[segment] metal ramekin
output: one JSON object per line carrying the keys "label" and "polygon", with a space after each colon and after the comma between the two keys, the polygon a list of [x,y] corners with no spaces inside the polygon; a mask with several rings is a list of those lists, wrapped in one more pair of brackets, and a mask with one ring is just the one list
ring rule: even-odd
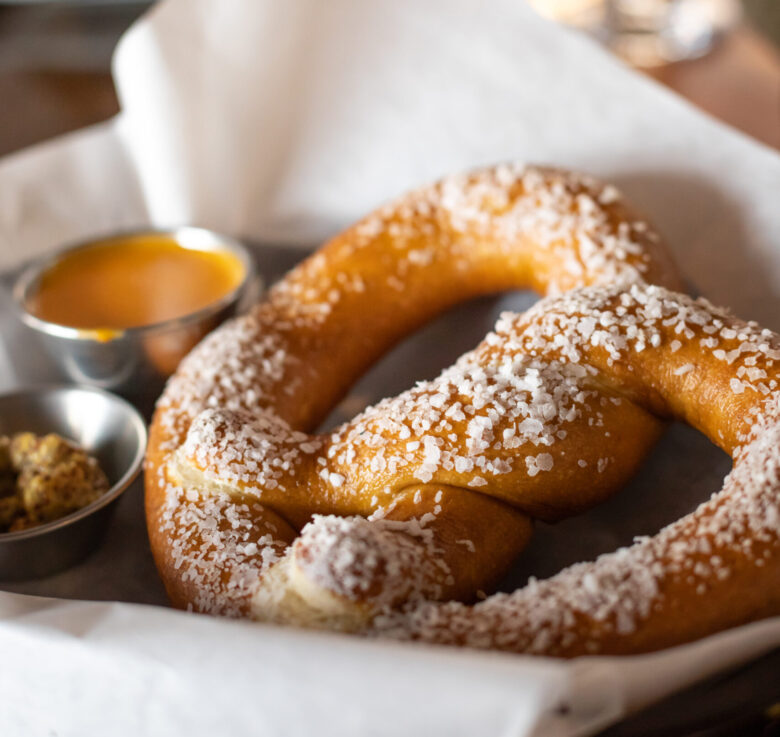
{"label": "metal ramekin", "polygon": [[[240,311],[259,296],[261,286],[255,273],[254,262],[247,248],[234,239],[202,228],[183,227],[170,229],[144,229],[115,233],[105,237],[97,237],[62,250],[33,264],[18,277],[13,290],[14,301],[23,322],[35,331],[58,366],[71,381],[114,391],[136,400],[158,394],[166,378],[171,375],[182,358],[209,332],[222,322]],[[191,314],[150,325],[109,332],[106,339],[106,331],[75,328],[40,319],[26,309],[28,296],[37,285],[43,273],[74,251],[135,236],[152,234],[168,235],[185,247],[204,251],[227,250],[239,258],[245,270],[244,279],[235,289],[216,302]]]}
{"label": "metal ramekin", "polygon": [[73,441],[96,458],[109,479],[110,489],[93,503],[63,518],[23,531],[0,534],[0,580],[10,581],[42,577],[72,566],[88,555],[100,542],[119,498],[141,471],[147,440],[146,424],[138,411],[126,401],[115,395],[94,388],[71,386],[43,386],[0,395],[0,436],[26,431],[40,435],[55,433]]}

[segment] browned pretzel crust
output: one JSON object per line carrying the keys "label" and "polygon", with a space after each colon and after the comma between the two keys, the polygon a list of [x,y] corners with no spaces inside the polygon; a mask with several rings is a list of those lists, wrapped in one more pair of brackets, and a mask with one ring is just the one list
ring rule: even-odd
{"label": "browned pretzel crust", "polygon": [[[174,604],[202,611],[348,629],[363,629],[418,639],[568,655],[580,652],[627,652],[665,646],[777,611],[777,474],[766,453],[754,451],[756,427],[775,428],[777,338],[710,307],[645,283],[679,287],[675,272],[652,230],[625,207],[614,189],[566,172],[504,166],[438,183],[383,208],[336,238],[287,276],[252,313],[215,331],[185,360],[161,400],[153,423],[147,469],[147,517],[154,556]],[[670,415],[699,427],[739,461],[724,492],[705,508],[649,541],[473,607],[431,600],[469,599],[499,579],[530,537],[532,518],[553,520],[587,508],[617,490],[636,469]],[[309,435],[358,375],[400,337],[459,300],[508,288],[530,287],[551,295],[586,285],[603,285],[544,301],[523,316],[506,315],[484,343],[434,380],[377,405],[326,436]],[[745,491],[744,468],[761,468],[771,492]],[[746,497],[755,505],[744,520],[732,507]],[[699,609],[682,621],[678,613],[687,605]],[[737,606],[725,606],[724,595],[740,597]]]}
{"label": "browned pretzel crust", "polygon": [[[568,568],[550,579],[532,582],[512,594],[498,594],[471,608],[460,604],[413,603],[402,612],[376,618],[373,630],[404,638],[562,656],[592,653],[635,653],[672,646],[780,612],[780,335],[740,320],[702,300],[694,300],[658,287],[634,285],[629,290],[588,288],[541,302],[523,316],[507,315],[469,359],[480,365],[490,365],[508,355],[533,356],[587,367],[608,392],[621,397],[621,406],[641,406],[659,416],[671,416],[695,426],[735,459],[721,491],[690,514],[651,537],[637,540],[632,546]],[[567,463],[555,445],[550,451],[554,462],[549,474],[551,484],[566,483],[557,468]],[[615,447],[597,433],[587,439],[611,455]]]}

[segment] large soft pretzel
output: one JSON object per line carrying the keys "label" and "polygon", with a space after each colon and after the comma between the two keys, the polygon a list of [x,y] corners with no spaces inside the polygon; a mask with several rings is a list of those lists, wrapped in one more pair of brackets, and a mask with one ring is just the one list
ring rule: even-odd
{"label": "large soft pretzel", "polygon": [[[187,358],[161,398],[152,428],[147,470],[147,517],[154,556],[174,604],[203,611],[481,646],[566,655],[584,652],[625,652],[658,648],[779,611],[777,424],[778,337],[649,283],[678,287],[675,273],[651,229],[631,213],[612,188],[564,172],[504,166],[442,182],[381,209],[338,237],[288,275],[252,313],[217,330]],[[660,432],[661,419],[673,415],[699,428],[738,460],[723,492],[702,508],[650,540],[473,607],[433,601],[466,600],[497,582],[530,537],[533,518],[554,520],[591,506],[615,491],[633,473]],[[552,294],[586,285],[600,285],[545,300],[523,316],[507,315],[479,347],[437,378],[369,410],[326,436],[309,435],[358,375],[393,343],[439,311],[477,294],[524,286]]]}

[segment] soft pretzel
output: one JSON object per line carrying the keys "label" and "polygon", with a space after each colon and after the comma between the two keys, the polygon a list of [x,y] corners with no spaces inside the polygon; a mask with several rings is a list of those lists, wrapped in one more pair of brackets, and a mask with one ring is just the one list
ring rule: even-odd
{"label": "soft pretzel", "polygon": [[[186,359],[162,396],[153,422],[147,464],[147,519],[154,557],[174,605],[202,611],[382,633],[426,640],[566,655],[582,652],[629,652],[661,647],[778,611],[777,502],[777,336],[650,283],[680,288],[675,272],[652,229],[630,212],[615,190],[587,178],[550,170],[503,166],[439,183],[384,207],[339,236],[283,279],[254,311],[214,332]],[[589,507],[617,490],[634,471],[671,415],[703,430],[738,461],[722,493],[698,511],[648,541],[473,607],[439,601],[468,599],[497,582],[531,536],[532,519],[554,520]],[[505,316],[482,345],[436,379],[379,404],[328,435],[309,435],[358,375],[400,337],[459,300],[501,289],[527,287],[552,295],[588,285],[594,287],[549,298],[523,316]],[[766,479],[759,484],[748,477],[758,468]]]}
{"label": "soft pretzel", "polygon": [[[566,569],[548,580],[534,581],[512,594],[497,594],[472,607],[456,604],[414,603],[402,613],[376,618],[373,631],[400,637],[532,653],[571,656],[588,653],[628,653],[648,651],[686,642],[734,626],[780,613],[780,336],[753,323],[746,323],[707,303],[651,286],[634,284],[629,290],[588,288],[540,302],[523,316],[504,314],[493,334],[465,360],[474,365],[489,366],[528,357],[543,358],[544,363],[587,367],[589,379],[622,408],[637,405],[660,417],[675,417],[698,429],[735,459],[721,491],[693,512],[651,537],[639,539],[630,547]],[[559,443],[551,447],[550,481],[557,485],[568,484],[567,461]],[[620,462],[609,442],[600,444],[609,462]]]}

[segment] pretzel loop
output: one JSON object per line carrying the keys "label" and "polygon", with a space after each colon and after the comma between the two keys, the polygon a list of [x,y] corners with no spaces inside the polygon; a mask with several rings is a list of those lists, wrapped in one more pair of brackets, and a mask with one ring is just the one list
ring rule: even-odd
{"label": "pretzel loop", "polygon": [[[658,649],[685,642],[780,612],[780,335],[738,319],[700,299],[696,301],[660,288],[636,285],[627,290],[586,289],[540,303],[523,316],[510,316],[499,328],[504,344],[532,354],[541,350],[551,359],[563,357],[592,366],[615,391],[660,415],[670,416],[694,426],[735,459],[734,467],[718,493],[694,511],[650,538],[639,539],[633,546],[569,568],[546,581],[534,582],[510,595],[497,595],[473,607],[425,602],[374,622],[374,631],[405,638],[562,656],[596,653],[631,653]],[[588,336],[593,318],[606,327],[595,342]]]}
{"label": "pretzel loop", "polygon": [[[632,475],[659,434],[663,417],[678,416],[702,430],[737,458],[774,407],[777,337],[648,283],[680,288],[674,270],[653,231],[633,215],[614,190],[587,178],[551,170],[504,166],[438,183],[384,207],[338,237],[288,275],[251,314],[218,329],[183,363],[159,404],[152,427],[147,474],[147,517],[153,554],[174,604],[195,610],[346,629],[362,629],[420,639],[569,655],[579,651],[624,651],[667,645],[670,637],[651,621],[655,589],[624,597],[631,612],[543,593],[538,608],[527,604],[537,583],[509,597],[494,597],[474,608],[430,601],[466,600],[497,582],[530,538],[533,519],[555,520],[592,506],[616,491]],[[523,316],[506,315],[483,343],[436,379],[371,408],[328,435],[309,435],[354,380],[398,339],[460,300],[509,288],[530,288],[553,295],[589,285],[596,286],[546,299]],[[674,541],[653,551],[652,582],[666,580],[653,567],[673,560]],[[613,563],[591,564],[597,601]],[[683,634],[696,637],[728,624],[716,617]],[[741,612],[742,620],[772,611],[763,597],[764,608]],[[778,582],[771,543],[765,569]],[[688,579],[680,590],[687,596],[697,589]],[[757,540],[768,533],[750,527]]]}

